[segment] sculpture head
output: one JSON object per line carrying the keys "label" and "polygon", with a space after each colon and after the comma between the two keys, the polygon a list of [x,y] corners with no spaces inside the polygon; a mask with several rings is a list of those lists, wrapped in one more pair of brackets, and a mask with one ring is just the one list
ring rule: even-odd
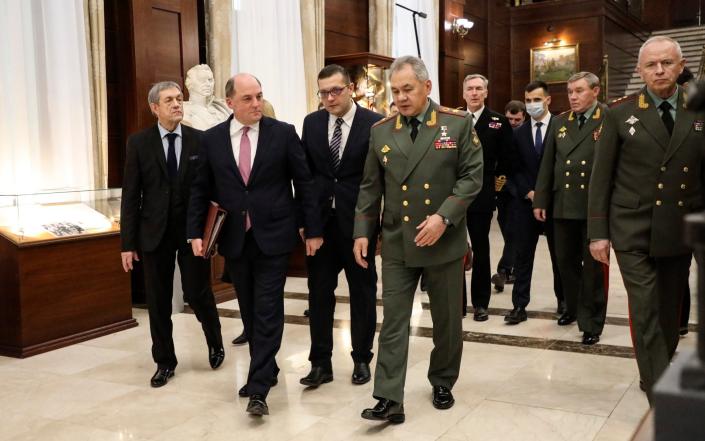
{"label": "sculpture head", "polygon": [[214,92],[214,77],[211,68],[205,64],[201,64],[195,66],[188,70],[185,81],[185,85],[189,93],[189,96],[199,95],[207,98],[213,96]]}

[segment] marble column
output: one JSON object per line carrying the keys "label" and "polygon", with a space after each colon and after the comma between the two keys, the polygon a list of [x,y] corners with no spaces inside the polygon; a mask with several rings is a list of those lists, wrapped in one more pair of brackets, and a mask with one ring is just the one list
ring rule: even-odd
{"label": "marble column", "polygon": [[369,52],[380,55],[388,56],[392,57],[393,30],[394,12],[395,2],[390,0],[369,0]]}
{"label": "marble column", "polygon": [[219,98],[224,98],[224,91],[226,82],[233,74],[231,71],[231,36],[232,0],[207,0],[206,5],[207,53],[208,64],[213,71],[215,84],[215,96]]}
{"label": "marble column", "polygon": [[324,65],[325,59],[325,0],[300,0],[301,24],[303,43],[305,77],[306,83],[307,110],[311,112],[318,109],[319,100],[316,94],[318,90],[317,79],[317,74]]}

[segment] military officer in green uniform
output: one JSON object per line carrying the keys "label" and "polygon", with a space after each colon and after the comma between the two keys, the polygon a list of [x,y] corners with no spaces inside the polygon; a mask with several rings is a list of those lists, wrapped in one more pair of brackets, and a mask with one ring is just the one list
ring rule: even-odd
{"label": "military officer in green uniform", "polygon": [[619,103],[607,113],[597,146],[589,192],[588,209],[588,232],[591,254],[599,261],[608,264],[610,245],[614,249],[628,296],[634,348],[643,386],[650,398],[653,386],[669,364],[678,344],[679,307],[688,279],[688,270],[692,254],[683,239],[683,215],[703,209],[703,176],[705,131],[705,113],[696,113],[687,109],[684,91],[675,83],[685,64],[679,44],[668,37],[656,36],[646,41],[640,49],[637,70],[647,85],[641,91]]}
{"label": "military officer in green uniform", "polygon": [[448,409],[455,403],[451,390],[458,377],[462,351],[462,304],[463,258],[467,250],[465,219],[467,208],[482,187],[483,167],[480,141],[466,112],[442,107],[429,99],[431,84],[426,67],[418,57],[406,56],[396,59],[390,68],[392,95],[400,113],[377,123],[371,130],[370,145],[357,202],[354,227],[354,254],[359,265],[366,266],[367,247],[380,217],[381,203],[384,197],[382,220],[382,271],[384,319],[378,341],[378,355],[373,396],[379,401],[375,407],[362,411],[362,418],[400,423],[405,419],[403,404],[408,348],[409,325],[415,291],[422,273],[426,281],[432,315],[434,348],[431,354],[428,377],[433,389],[433,405],[440,409]]}
{"label": "military officer in green uniform", "polygon": [[587,198],[595,146],[606,111],[606,106],[598,102],[597,98],[600,90],[598,76],[589,72],[579,72],[570,77],[567,84],[567,90],[571,110],[557,117],[547,138],[535,189],[533,204],[535,218],[540,221],[546,221],[547,215],[553,217],[557,262],[567,308],[558,320],[558,325],[565,326],[577,321],[579,328],[583,333],[582,344],[590,345],[598,342],[604,326],[607,302],[604,280],[603,265],[592,258],[587,237]]}

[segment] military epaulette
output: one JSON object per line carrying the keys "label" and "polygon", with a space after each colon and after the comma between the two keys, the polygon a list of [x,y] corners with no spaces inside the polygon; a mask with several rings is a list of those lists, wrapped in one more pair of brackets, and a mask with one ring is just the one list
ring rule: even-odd
{"label": "military epaulette", "polygon": [[468,113],[464,110],[458,109],[453,109],[448,107],[442,106],[438,106],[438,111],[445,114],[453,115],[461,117],[465,117]]}
{"label": "military epaulette", "polygon": [[391,121],[399,115],[397,114],[393,114],[388,116],[387,117],[380,120],[374,124],[373,125],[372,127],[375,127]]}
{"label": "military epaulette", "polygon": [[608,108],[612,108],[627,102],[633,101],[638,99],[640,94],[639,92],[633,94],[624,96],[623,97],[614,99],[608,102]]}
{"label": "military epaulette", "polygon": [[570,117],[572,113],[572,111],[571,110],[567,110],[557,115],[557,117],[561,117],[569,119],[571,119]]}

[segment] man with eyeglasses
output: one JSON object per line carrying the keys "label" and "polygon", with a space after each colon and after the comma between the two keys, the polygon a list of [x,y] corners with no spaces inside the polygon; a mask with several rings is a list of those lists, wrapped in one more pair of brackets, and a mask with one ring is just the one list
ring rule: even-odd
{"label": "man with eyeglasses", "polygon": [[[324,243],[315,256],[307,257],[311,346],[309,358],[312,367],[308,375],[300,379],[301,384],[313,388],[332,381],[333,318],[336,303],[335,292],[340,271],[344,270],[349,288],[353,369],[352,384],[366,384],[370,379],[369,364],[373,356],[372,349],[376,324],[376,292],[377,276],[373,252],[367,259],[369,266],[365,269],[354,262],[352,238],[354,211],[367,152],[371,125],[382,119],[381,115],[358,106],[352,99],[353,86],[347,71],[339,65],[331,64],[323,68],[318,75],[319,95],[323,108],[308,115],[303,124],[302,142],[317,189],[321,209],[320,223],[324,228]],[[372,249],[377,241],[374,234]]]}

